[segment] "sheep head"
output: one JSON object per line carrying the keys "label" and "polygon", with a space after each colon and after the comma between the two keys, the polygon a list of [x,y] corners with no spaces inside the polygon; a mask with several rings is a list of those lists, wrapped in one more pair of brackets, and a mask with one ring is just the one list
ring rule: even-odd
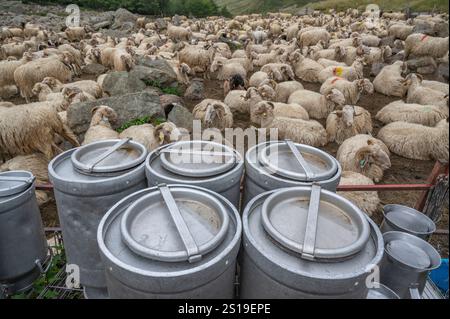
{"label": "sheep head", "polygon": [[249,100],[255,97],[261,97],[256,87],[250,87],[247,91],[244,97],[244,100]]}
{"label": "sheep head", "polygon": [[265,100],[272,100],[275,98],[276,94],[275,90],[269,85],[267,84],[262,84],[264,85],[260,85],[257,90],[260,96]]}
{"label": "sheep head", "polygon": [[33,86],[32,90],[32,94],[35,95],[39,95],[41,91],[45,90],[49,92],[50,93],[51,91],[50,87],[48,85],[41,83],[37,83]]}
{"label": "sheep head", "polygon": [[354,106],[349,105],[345,105],[342,109],[343,110],[339,110],[335,111],[336,115],[340,118],[346,127],[351,127],[353,126],[355,117],[361,115],[362,113],[358,115],[356,114],[356,110]]}
{"label": "sheep head", "polygon": [[60,81],[53,77],[45,77],[42,81],[41,83],[46,85],[53,89],[60,84]]}
{"label": "sheep head", "polygon": [[384,170],[391,168],[391,162],[388,154],[383,150],[381,146],[374,141],[368,138],[367,142],[367,146],[362,147],[356,154],[356,159],[359,170],[364,170],[372,165],[376,165],[380,167]]}
{"label": "sheep head", "polygon": [[211,65],[210,70],[211,73],[213,73],[220,70],[221,69],[222,69],[224,64],[223,61],[219,60],[215,60]]}
{"label": "sheep head", "polygon": [[225,110],[223,105],[220,103],[209,103],[206,109],[204,122],[206,127],[210,128],[218,126],[216,124],[220,123],[223,119],[225,114]]}
{"label": "sheep head", "polygon": [[271,123],[274,117],[274,111],[275,105],[271,102],[266,101],[262,101],[258,103],[257,103],[255,107],[255,111],[253,113],[254,117],[254,121],[259,124],[263,127]]}
{"label": "sheep head", "polygon": [[116,112],[111,108],[107,106],[103,105],[95,107],[91,110],[92,116],[91,122],[91,126],[100,125],[110,127],[110,124],[115,124],[113,123],[117,122],[118,116]]}
{"label": "sheep head", "polygon": [[333,88],[325,97],[329,102],[333,103],[333,106],[338,105],[336,106],[341,106],[345,104],[346,100],[345,97],[342,92],[337,89]]}
{"label": "sheep head", "polygon": [[342,61],[344,58],[346,54],[346,51],[344,47],[342,46],[337,46],[335,49],[335,56],[337,60],[338,61]]}
{"label": "sheep head", "polygon": [[356,80],[356,83],[359,91],[362,92],[369,94],[375,93],[374,92],[374,87],[372,83],[371,83],[369,79],[359,79],[361,80]]}
{"label": "sheep head", "polygon": [[283,75],[285,75],[288,79],[293,80],[295,79],[295,77],[294,73],[292,69],[289,65],[285,64],[280,67],[280,69]]}
{"label": "sheep head", "polygon": [[132,56],[128,54],[123,54],[125,55],[121,55],[120,58],[124,65],[127,71],[130,71],[134,66],[134,62]]}
{"label": "sheep head", "polygon": [[161,145],[162,145],[170,143],[176,141],[178,141],[183,134],[182,133],[176,126],[174,123],[170,122],[165,122],[155,127],[154,136],[157,140],[160,146]]}

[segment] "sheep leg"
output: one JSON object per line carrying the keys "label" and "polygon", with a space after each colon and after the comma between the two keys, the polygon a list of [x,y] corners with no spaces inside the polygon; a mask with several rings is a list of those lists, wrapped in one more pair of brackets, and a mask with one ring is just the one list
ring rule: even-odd
{"label": "sheep leg", "polygon": [[61,135],[73,145],[73,146],[78,147],[80,146],[77,137],[69,127],[65,124],[63,124],[63,130]]}

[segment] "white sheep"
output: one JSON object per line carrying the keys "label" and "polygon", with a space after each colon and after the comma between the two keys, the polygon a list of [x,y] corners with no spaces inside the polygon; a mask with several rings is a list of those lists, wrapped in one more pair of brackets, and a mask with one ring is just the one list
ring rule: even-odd
{"label": "white sheep", "polygon": [[261,107],[253,112],[254,118],[254,122],[261,123],[261,127],[278,129],[278,139],[290,139],[297,143],[300,143],[318,147],[326,145],[328,141],[326,131],[319,122],[312,120],[305,120],[296,118],[280,117],[275,117],[273,109],[265,107]]}
{"label": "white sheep", "polygon": [[322,28],[312,28],[308,30],[305,28],[301,30],[300,31],[297,36],[299,43],[300,48],[314,45],[318,43],[319,41],[323,41],[326,44],[328,44],[330,40],[330,35],[328,31],[326,29]]}
{"label": "white sheep", "polygon": [[269,63],[264,65],[261,69],[261,71],[267,73],[271,79],[276,80],[274,81],[280,82],[292,80],[295,80],[295,75],[290,65],[283,63]]}
{"label": "white sheep", "polygon": [[250,118],[251,122],[256,124],[262,126],[261,120],[263,119],[260,115],[268,112],[272,112],[274,117],[280,117],[295,118],[300,119],[309,120],[309,116],[307,111],[303,107],[298,104],[292,103],[291,104],[265,101],[262,101],[250,106]]}
{"label": "white sheep", "polygon": [[385,66],[375,78],[373,82],[374,87],[375,91],[385,95],[390,96],[402,97],[406,94],[407,88],[405,85],[406,80],[402,77],[402,73],[406,70],[406,63],[401,61],[397,61],[390,65]]}
{"label": "white sheep", "polygon": [[437,81],[423,80],[422,79],[421,85],[424,87],[432,89],[436,91],[439,91],[443,93],[448,95],[449,93],[449,85],[450,84]]}
{"label": "white sheep", "polygon": [[439,106],[448,116],[448,107],[449,95],[440,91],[434,90],[428,87],[421,86],[422,79],[423,79],[421,75],[411,73],[407,76],[405,85],[408,87],[406,102],[409,103],[415,103],[425,105],[434,105]]}
{"label": "white sheep", "polygon": [[281,58],[284,52],[284,49],[280,48],[276,48],[278,49],[273,50],[269,53],[262,53],[256,54],[258,53],[252,51],[251,56],[253,59],[253,65],[256,66],[261,67],[266,65],[270,63],[277,63],[282,62]]}
{"label": "white sheep", "polygon": [[0,61],[0,87],[10,86],[16,84],[14,80],[14,73],[16,69],[22,65],[23,65],[32,60],[32,56],[28,53],[25,53],[21,59],[19,60],[6,60]]}
{"label": "white sheep", "polygon": [[329,94],[323,95],[314,91],[306,90],[299,90],[294,92],[290,95],[288,99],[288,103],[295,103],[301,105],[308,113],[311,118],[316,119],[323,119],[327,117],[336,107],[341,106],[345,104],[345,97],[340,91],[336,89],[332,89]]}
{"label": "white sheep", "polygon": [[364,65],[362,59],[358,58],[351,66],[332,66],[326,67],[318,73],[318,78],[321,83],[325,82],[328,78],[336,76],[341,77],[348,80],[348,81],[352,81],[363,78],[363,71]]}
{"label": "white sheep", "polygon": [[446,38],[434,37],[424,34],[419,33],[415,33],[408,36],[405,41],[404,55],[406,60],[410,55],[419,57],[422,56],[430,56],[436,59],[441,58],[448,52],[449,44],[449,37],[447,36]]}
{"label": "white sheep", "polygon": [[47,85],[51,88],[53,92],[60,92],[66,88],[76,88],[96,98],[100,98],[103,97],[103,92],[102,88],[96,81],[90,80],[82,80],[69,83],[62,83],[57,79],[53,77],[47,77],[42,80],[41,84],[42,83]]}
{"label": "white sheep", "polygon": [[278,83],[275,88],[275,94],[276,92],[275,100],[276,102],[287,103],[288,100],[291,94],[295,91],[304,89],[303,85],[299,82],[295,81],[286,81],[284,82]]}
{"label": "white sheep", "polygon": [[270,79],[268,74],[266,72],[258,71],[254,73],[253,73],[249,80],[249,86],[257,87],[263,82]]}
{"label": "white sheep", "polygon": [[447,117],[447,113],[437,106],[431,105],[424,105],[412,103],[406,103],[401,100],[389,103],[376,113],[375,118],[384,124],[388,124],[394,122],[401,121],[429,126],[435,126],[438,122]]}
{"label": "white sheep", "polygon": [[334,60],[324,58],[320,58],[316,61],[325,68],[331,66],[335,67],[339,66],[343,67],[348,65],[343,62],[338,62]]}
{"label": "white sheep", "polygon": [[7,107],[0,107],[0,154],[12,156],[19,155],[25,155],[37,152],[44,154],[49,161],[61,151],[54,142],[54,138],[56,134],[66,139],[74,146],[80,146],[76,137],[69,127],[63,123],[57,112],[65,109],[58,109],[61,105],[54,104],[53,101],[47,101]]}
{"label": "white sheep", "polygon": [[380,130],[377,137],[385,143],[391,152],[406,158],[421,160],[437,160],[443,163],[448,163],[449,157],[449,124],[448,118],[442,120],[434,127],[430,127],[419,124],[403,122],[394,122],[386,125]]}
{"label": "white sheep", "polygon": [[223,61],[217,60],[212,63],[210,70],[212,73],[217,72],[218,72],[217,77],[218,80],[225,80],[229,79],[235,75],[238,75],[244,79],[248,78],[247,77],[247,72],[246,70],[241,64],[237,63],[224,63]]}
{"label": "white sheep", "polygon": [[233,115],[228,105],[218,100],[210,99],[205,99],[194,107],[193,111],[193,115],[194,119],[201,120],[205,128],[216,128],[220,130],[224,130],[226,128],[231,128],[233,125]]}
{"label": "white sheep", "polygon": [[325,68],[321,64],[311,59],[304,57],[298,49],[292,54],[291,61],[293,65],[295,71],[295,75],[302,80],[307,82],[318,83],[319,81],[319,73]]}
{"label": "white sheep", "polygon": [[342,144],[347,139],[355,135],[362,134],[371,134],[373,127],[370,113],[362,107],[346,105],[340,110],[335,110],[328,115],[326,122],[326,130],[328,134],[328,138],[330,142],[334,141],[338,144]]}
{"label": "white sheep", "polygon": [[369,135],[364,134],[360,134],[349,138],[342,143],[337,152],[336,158],[341,165],[343,171],[353,171],[364,175],[376,182],[380,182],[385,171],[391,167],[390,154],[388,147],[381,141]]}
{"label": "white sheep", "polygon": [[[381,209],[381,205],[379,197],[377,191],[341,191],[336,193],[349,200],[358,207],[369,216],[371,216],[376,212],[377,212]],[[374,185],[374,182],[369,178],[359,173],[351,171],[343,171],[340,179],[339,186],[348,185]]]}
{"label": "white sheep", "polygon": [[215,52],[215,48],[211,46],[206,48],[205,47],[187,46],[182,49],[182,50],[178,52],[178,59],[180,64],[185,63],[195,72],[199,72],[204,74],[204,78],[209,76],[208,71],[214,59]]}
{"label": "white sheep", "polygon": [[32,61],[18,67],[14,73],[14,79],[20,91],[21,96],[25,98],[28,103],[33,95],[32,90],[35,84],[41,82],[46,77],[52,76],[62,82],[67,82],[71,81],[73,76],[72,69],[67,65],[72,62],[68,55],[65,54],[61,57],[54,57],[44,58]]}
{"label": "white sheep", "polygon": [[188,41],[190,40],[192,36],[192,32],[188,29],[183,27],[171,25],[170,24],[167,28],[167,36],[173,41]]}
{"label": "white sheep", "polygon": [[328,94],[334,88],[340,91],[345,97],[346,103],[352,105],[356,105],[359,100],[362,93],[373,94],[374,90],[373,84],[367,79],[363,79],[355,80],[351,82],[339,77],[333,77],[327,79],[320,88],[320,93],[324,95]]}
{"label": "white sheep", "polygon": [[246,90],[248,91],[240,90],[233,90],[228,93],[223,102],[228,106],[233,113],[237,112],[238,113],[243,113],[248,114],[250,111],[250,106],[255,104],[263,100],[260,94],[256,88],[251,87]]}
{"label": "white sheep", "polygon": [[86,131],[82,145],[90,144],[92,142],[110,139],[119,139],[119,133],[112,129],[111,124],[117,122],[117,113],[111,108],[107,106],[102,105],[96,107],[92,109],[92,116],[90,125],[87,131]]}

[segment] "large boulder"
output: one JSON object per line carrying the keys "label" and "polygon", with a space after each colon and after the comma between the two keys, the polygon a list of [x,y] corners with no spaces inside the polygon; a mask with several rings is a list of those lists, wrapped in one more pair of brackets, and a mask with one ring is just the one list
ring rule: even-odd
{"label": "large boulder", "polygon": [[90,75],[93,75],[98,76],[106,72],[107,72],[107,68],[102,65],[103,64],[95,63],[91,63],[82,67],[82,73]]}
{"label": "large boulder", "polygon": [[123,71],[119,71],[115,72],[111,72],[106,75],[102,85],[103,91],[107,94],[111,96],[115,96],[120,95],[142,91],[146,88],[146,84],[138,77],[137,77],[135,73]]}
{"label": "large boulder", "polygon": [[178,104],[172,104],[170,108],[170,110],[166,108],[166,111],[170,111],[169,112],[167,118],[170,121],[174,123],[177,127],[186,129],[190,132],[192,132],[193,128],[193,116],[191,112],[186,108],[182,105],[177,103]]}
{"label": "large boulder", "polygon": [[129,11],[123,8],[120,8],[115,11],[114,16],[114,23],[112,27],[115,28],[120,28],[123,24],[128,23],[130,22],[134,24],[138,17]]}
{"label": "large boulder", "polygon": [[102,105],[106,105],[114,109],[118,115],[118,121],[112,125],[116,129],[128,121],[146,116],[162,118],[165,118],[164,110],[161,106],[160,100],[158,95],[147,92],[141,92],[137,93],[134,93],[100,99],[93,101],[77,103],[70,106],[67,112],[67,121],[69,126],[78,137],[82,140],[86,131],[89,127],[92,115],[91,112],[94,107]]}
{"label": "large boulder", "polygon": [[162,87],[176,86],[178,82],[176,73],[167,61],[162,59],[152,60],[146,57],[138,57],[136,61],[136,65],[130,73],[142,80],[148,85],[155,84]]}
{"label": "large boulder", "polygon": [[193,100],[202,100],[206,97],[205,96],[204,80],[200,78],[195,78],[191,80],[191,84],[190,85],[186,90],[184,96],[186,99]]}

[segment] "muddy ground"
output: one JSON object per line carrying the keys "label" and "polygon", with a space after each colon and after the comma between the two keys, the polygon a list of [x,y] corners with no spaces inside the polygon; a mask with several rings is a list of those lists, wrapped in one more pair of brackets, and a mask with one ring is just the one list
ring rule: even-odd
{"label": "muddy ground", "polygon": [[[386,171],[382,183],[385,184],[414,184],[425,183],[435,163],[434,161],[422,161],[406,159],[393,154],[392,153],[391,158],[392,167]],[[375,92],[374,94],[362,96],[358,104],[366,109],[373,115],[374,135],[375,137],[382,125],[382,124],[374,119],[375,114],[384,106],[398,98],[391,98]],[[381,191],[379,194],[382,204],[400,204],[413,207],[421,194],[421,191]],[[53,201],[42,209],[42,216],[46,227],[54,227],[59,226],[55,203]],[[220,81],[212,80],[205,80],[205,91],[206,97],[220,100],[224,100],[223,91]],[[432,235],[431,241],[443,258],[448,258],[449,253],[448,250],[449,236],[440,234],[442,235]],[[442,217],[437,225],[437,229],[449,230],[448,217],[448,200],[444,205]],[[246,128],[250,125],[249,117],[240,115],[235,118],[235,127]],[[339,146],[335,143],[330,143],[322,149],[335,156]],[[319,91],[320,85],[316,84],[306,83],[300,80],[306,89],[315,91]],[[373,220],[379,225],[383,218],[381,210],[372,216]],[[192,101],[186,100],[185,105],[190,111],[199,101]],[[16,99],[15,103],[19,103],[21,99]],[[82,76],[83,79],[88,79],[89,77]],[[326,124],[324,119],[321,124]]]}

